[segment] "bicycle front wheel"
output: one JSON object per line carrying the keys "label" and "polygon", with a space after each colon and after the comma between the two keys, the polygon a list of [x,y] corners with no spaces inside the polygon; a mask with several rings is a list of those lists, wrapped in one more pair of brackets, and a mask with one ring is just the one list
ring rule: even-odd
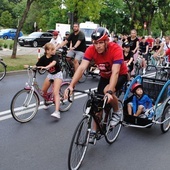
{"label": "bicycle front wheel", "polygon": [[110,110],[110,114],[109,114],[107,123],[106,128],[105,138],[108,143],[111,144],[116,140],[119,134],[122,127],[123,115],[123,106],[121,101],[118,101],[119,109],[121,114],[119,114],[119,123],[117,125],[113,126],[110,125],[110,121],[112,117],[113,109]]}
{"label": "bicycle front wheel", "polygon": [[6,73],[6,65],[4,63],[0,62],[0,80],[1,80],[5,77]]}
{"label": "bicycle front wheel", "polygon": [[84,117],[80,122],[77,127],[73,135],[69,151],[68,158],[68,166],[69,170],[77,170],[80,166],[84,158],[85,154],[87,150],[89,137],[90,135],[90,126],[91,122],[88,117]]}
{"label": "bicycle front wheel", "polygon": [[70,97],[70,99],[72,102],[71,102],[66,99],[64,99],[64,94],[65,90],[69,85],[71,83],[67,82],[65,82],[61,85],[60,90],[60,106],[59,110],[62,112],[69,110],[72,105],[73,102],[74,100],[74,92]]}
{"label": "bicycle front wheel", "polygon": [[39,103],[39,99],[38,96],[34,91],[30,90],[23,89],[16,93],[12,100],[10,108],[11,109],[11,113],[14,119],[19,122],[24,123],[28,122],[33,119],[36,114],[38,110]]}

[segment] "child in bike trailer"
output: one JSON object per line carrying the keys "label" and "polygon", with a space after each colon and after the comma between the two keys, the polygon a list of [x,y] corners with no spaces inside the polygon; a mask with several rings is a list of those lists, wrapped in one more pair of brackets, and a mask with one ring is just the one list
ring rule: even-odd
{"label": "child in bike trailer", "polygon": [[132,102],[129,102],[127,106],[128,108],[128,114],[131,115],[136,116],[136,117],[144,113],[152,107],[152,100],[150,99],[148,95],[144,94],[144,92],[141,84],[137,83],[136,83],[132,85],[131,91],[134,95],[132,99]]}
{"label": "child in bike trailer", "polygon": [[[59,64],[58,57],[54,54],[56,53],[55,46],[53,43],[46,43],[44,47],[45,51],[45,53],[39,60],[36,64],[36,66],[38,66],[42,68],[40,69],[44,69],[48,70],[48,74],[44,81],[42,88],[43,94],[45,97],[47,94],[47,92],[51,84],[50,80],[54,80],[54,86],[53,90],[55,103],[55,111],[50,115],[53,117],[60,119],[60,114],[59,110],[60,102],[59,90],[63,80],[63,76],[60,65]],[[44,108],[48,108],[49,103],[47,102],[49,101],[45,101],[44,103],[46,107]]]}

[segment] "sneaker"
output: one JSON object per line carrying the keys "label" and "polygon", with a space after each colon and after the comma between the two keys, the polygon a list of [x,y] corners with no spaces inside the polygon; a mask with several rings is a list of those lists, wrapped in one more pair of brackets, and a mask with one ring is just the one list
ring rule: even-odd
{"label": "sneaker", "polygon": [[55,112],[51,114],[51,116],[56,118],[59,119],[60,119],[60,112],[59,111],[55,111]]}
{"label": "sneaker", "polygon": [[113,113],[112,118],[110,122],[110,125],[113,126],[117,125],[119,123],[120,119],[120,114],[118,113]]}
{"label": "sneaker", "polygon": [[93,132],[90,133],[89,142],[88,140],[89,143],[94,145],[96,142],[96,132],[91,131]]}

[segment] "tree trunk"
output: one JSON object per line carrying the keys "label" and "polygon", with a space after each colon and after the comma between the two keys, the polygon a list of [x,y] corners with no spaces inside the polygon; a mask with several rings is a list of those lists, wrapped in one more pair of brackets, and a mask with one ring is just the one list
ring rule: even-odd
{"label": "tree trunk", "polygon": [[17,49],[17,45],[19,33],[21,30],[27,16],[32,3],[37,0],[27,0],[27,4],[22,17],[20,21],[19,22],[16,34],[14,41],[13,49],[12,53],[11,58],[16,58]]}

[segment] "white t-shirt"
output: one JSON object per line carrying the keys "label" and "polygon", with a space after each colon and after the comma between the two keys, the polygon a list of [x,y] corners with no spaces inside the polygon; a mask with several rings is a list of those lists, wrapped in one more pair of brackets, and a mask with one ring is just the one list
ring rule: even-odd
{"label": "white t-shirt", "polygon": [[62,42],[62,40],[60,36],[59,35],[56,39],[52,38],[50,41],[50,43],[52,43],[56,46]]}

